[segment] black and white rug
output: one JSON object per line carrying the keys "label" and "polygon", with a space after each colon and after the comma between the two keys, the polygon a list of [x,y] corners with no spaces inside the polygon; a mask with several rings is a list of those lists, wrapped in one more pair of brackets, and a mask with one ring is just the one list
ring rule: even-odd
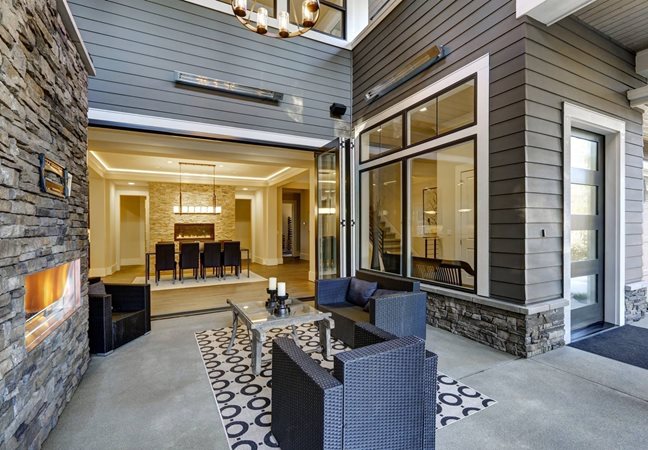
{"label": "black and white rug", "polygon": [[[231,327],[220,329],[195,333],[196,338],[213,392],[232,450],[246,450],[270,448],[275,449],[280,448],[270,432],[271,420],[271,361],[264,362],[261,373],[257,376],[253,375],[250,368],[250,340],[244,327],[239,327],[236,342],[230,354],[225,354],[231,335]],[[438,403],[436,428],[439,429],[493,405],[496,401],[457,381],[446,375],[438,373]],[[297,328],[299,345],[306,350],[319,348],[318,327],[310,323]],[[270,332],[264,346],[264,360],[270,358],[273,337],[287,334],[285,329],[275,329]],[[333,358],[324,359],[319,351],[309,355],[327,369],[333,369]],[[339,341],[333,340],[332,347],[333,354],[349,349]]]}

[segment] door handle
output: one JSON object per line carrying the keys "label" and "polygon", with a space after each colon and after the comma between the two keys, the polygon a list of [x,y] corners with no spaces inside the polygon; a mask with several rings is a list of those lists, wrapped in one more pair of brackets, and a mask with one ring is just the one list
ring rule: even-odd
{"label": "door handle", "polygon": [[342,219],[340,223],[342,227],[345,227],[346,225],[346,220],[344,219]]}
{"label": "door handle", "polygon": [[356,225],[356,221],[353,219],[351,219],[351,225],[352,227]]}

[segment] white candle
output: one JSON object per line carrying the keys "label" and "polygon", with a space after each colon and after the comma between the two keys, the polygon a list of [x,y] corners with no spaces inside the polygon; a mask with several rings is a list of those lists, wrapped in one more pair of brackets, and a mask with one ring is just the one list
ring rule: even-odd
{"label": "white candle", "polygon": [[286,283],[284,282],[280,282],[277,284],[277,288],[278,292],[277,295],[281,297],[285,296],[286,294]]}
{"label": "white candle", "polygon": [[268,289],[271,290],[276,290],[277,288],[277,278],[273,277],[271,277],[269,278],[269,282]]}

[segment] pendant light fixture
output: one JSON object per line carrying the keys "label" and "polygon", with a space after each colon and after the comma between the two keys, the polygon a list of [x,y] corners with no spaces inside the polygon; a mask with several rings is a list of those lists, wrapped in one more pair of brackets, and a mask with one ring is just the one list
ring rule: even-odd
{"label": "pendant light fixture", "polygon": [[[244,27],[261,35],[277,38],[290,38],[303,35],[312,29],[316,24],[320,16],[320,4],[319,0],[303,0],[301,3],[301,8],[296,8],[295,0],[289,0],[291,9],[294,15],[293,18],[298,29],[290,31],[290,13],[287,11],[281,11],[277,13],[278,31],[276,34],[268,31],[268,10],[261,6],[257,7],[257,2],[253,0],[251,8],[248,8],[248,0],[232,0],[231,5],[235,16]],[[256,13],[256,24],[252,19],[252,13]],[[298,17],[298,11],[300,11],[300,17]]]}
{"label": "pendant light fixture", "polygon": [[[216,165],[210,164],[184,163],[180,162],[180,168],[179,205],[173,205],[173,214],[208,214],[217,215],[222,213],[222,206],[217,205],[216,190]],[[211,167],[213,180],[212,191],[212,205],[194,205],[196,204],[188,205],[183,203],[182,172],[183,165],[207,167]]]}

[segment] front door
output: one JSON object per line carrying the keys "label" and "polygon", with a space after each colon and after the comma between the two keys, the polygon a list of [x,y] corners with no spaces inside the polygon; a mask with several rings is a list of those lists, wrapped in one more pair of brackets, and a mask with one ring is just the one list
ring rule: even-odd
{"label": "front door", "polygon": [[316,155],[316,171],[317,175],[316,194],[317,218],[316,239],[317,279],[335,278],[345,274],[345,261],[344,256],[346,244],[346,227],[348,219],[346,215],[347,208],[343,201],[344,197],[344,187],[342,174],[349,150],[349,141],[336,139],[324,147]]}
{"label": "front door", "polygon": [[571,138],[571,285],[570,305],[571,309],[571,328],[573,333],[603,324],[604,320],[604,242],[605,235],[604,222],[605,215],[604,158],[604,137],[578,130],[573,130]]}

